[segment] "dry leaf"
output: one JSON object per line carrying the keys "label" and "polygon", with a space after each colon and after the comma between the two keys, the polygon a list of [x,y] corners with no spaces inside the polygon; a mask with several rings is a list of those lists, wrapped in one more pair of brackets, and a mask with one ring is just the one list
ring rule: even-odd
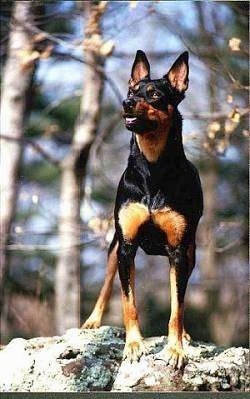
{"label": "dry leaf", "polygon": [[220,131],[221,127],[220,123],[217,121],[213,121],[215,122],[210,123],[207,128],[207,134],[210,139],[214,139],[216,134]]}
{"label": "dry leaf", "polygon": [[32,69],[34,65],[34,62],[40,58],[40,52],[27,49],[25,50],[19,50],[17,53],[17,55],[20,59],[20,63],[22,71],[26,71]]}
{"label": "dry leaf", "polygon": [[40,58],[42,59],[46,59],[50,57],[52,52],[54,48],[54,46],[52,45],[48,45],[40,54]]}
{"label": "dry leaf", "polygon": [[101,11],[103,13],[105,10],[107,6],[108,2],[109,1],[100,1],[97,7],[98,7],[99,11]]}
{"label": "dry leaf", "polygon": [[226,120],[225,123],[225,127],[224,125],[225,131],[227,134],[231,134],[235,129],[237,125],[237,123],[233,122],[231,118],[230,120]]}
{"label": "dry leaf", "polygon": [[111,40],[109,40],[105,42],[101,45],[100,52],[100,54],[103,56],[107,56],[111,55],[114,49],[115,45],[113,41]]}
{"label": "dry leaf", "polygon": [[220,140],[217,144],[216,149],[219,154],[224,154],[227,147],[227,144],[225,140]]}
{"label": "dry leaf", "polygon": [[47,39],[47,34],[45,32],[41,32],[36,34],[33,36],[34,43],[35,42],[39,42],[44,40]]}
{"label": "dry leaf", "polygon": [[207,134],[210,139],[214,139],[215,137],[215,132],[213,131],[208,131],[208,134]]}
{"label": "dry leaf", "polygon": [[247,138],[250,136],[250,132],[247,130],[245,128],[242,132],[242,135]]}
{"label": "dry leaf", "polygon": [[238,111],[237,109],[233,109],[231,113],[230,112],[229,117],[233,122],[237,123],[241,122],[240,121],[241,114]]}
{"label": "dry leaf", "polygon": [[240,51],[240,49],[241,39],[233,37],[229,40],[229,44],[228,44],[231,50],[234,51]]}

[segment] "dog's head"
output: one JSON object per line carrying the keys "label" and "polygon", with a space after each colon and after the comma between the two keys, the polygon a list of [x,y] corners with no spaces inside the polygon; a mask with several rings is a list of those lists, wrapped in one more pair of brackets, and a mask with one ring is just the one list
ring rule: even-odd
{"label": "dog's head", "polygon": [[168,124],[173,113],[174,108],[183,100],[185,91],[188,87],[188,74],[189,70],[188,63],[188,52],[182,53],[171,67],[168,73],[164,75],[162,79],[150,79],[150,65],[144,52],[138,49],[132,68],[127,97],[123,102],[125,125],[127,129],[139,134],[156,131],[158,129],[162,128],[164,124]]}

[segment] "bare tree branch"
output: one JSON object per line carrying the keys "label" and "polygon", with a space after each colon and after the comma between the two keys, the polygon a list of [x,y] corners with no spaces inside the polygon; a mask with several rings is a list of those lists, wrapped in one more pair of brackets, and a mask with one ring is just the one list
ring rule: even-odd
{"label": "bare tree branch", "polygon": [[60,161],[56,159],[44,149],[41,145],[34,141],[30,139],[25,138],[21,138],[13,137],[6,135],[2,135],[1,133],[0,138],[1,138],[5,140],[13,141],[17,142],[26,143],[33,147],[35,150],[36,151],[42,155],[42,157],[55,166],[59,167],[60,165]]}
{"label": "bare tree branch", "polygon": [[[198,57],[203,57],[202,60],[210,70],[219,75],[224,77],[223,68],[226,73],[233,86],[237,89],[249,90],[249,86],[245,86],[240,83],[225,66],[222,56],[226,55],[225,54],[225,49],[221,50],[216,46],[213,46],[213,39],[212,35],[207,35],[207,32],[203,29],[204,38],[207,38],[205,47],[199,46],[199,48],[194,45],[192,41],[181,29],[180,25],[175,22],[172,18],[158,10],[155,10],[160,20],[165,23],[168,30],[175,35],[177,35],[189,51],[193,54]],[[202,26],[204,22],[203,17],[201,10],[202,4],[197,1],[197,5],[199,12],[199,16],[201,21],[200,25]],[[213,63],[211,61],[215,56],[220,64],[218,67]],[[240,53],[245,55],[245,48]]]}
{"label": "bare tree branch", "polygon": [[87,65],[91,67],[104,78],[110,86],[120,104],[122,103],[123,97],[119,89],[113,80],[104,72],[104,68],[95,65],[88,62],[81,57],[76,56],[70,53],[64,53],[53,50],[52,53],[53,55],[59,57],[57,58],[62,58],[66,59],[67,58],[72,59],[79,62]]}
{"label": "bare tree branch", "polygon": [[[221,112],[201,113],[194,113],[196,112],[190,113],[183,113],[184,120],[185,119],[186,119],[193,120],[191,119],[200,120],[212,120],[225,119],[230,118],[230,112],[227,112],[223,111]],[[250,111],[250,107],[246,107],[248,108],[237,108],[237,112],[242,116],[246,116]]]}
{"label": "bare tree branch", "polygon": [[96,238],[93,239],[85,241],[81,241],[77,242],[74,244],[62,246],[60,245],[55,245],[51,246],[47,244],[33,244],[35,245],[29,244],[11,244],[7,245],[7,250],[10,251],[31,251],[29,252],[38,251],[56,251],[69,250],[73,248],[82,248],[86,245],[96,242]]}
{"label": "bare tree branch", "polygon": [[222,253],[231,249],[235,247],[235,246],[239,246],[244,242],[242,238],[239,238],[226,245],[222,247],[219,247],[215,248],[215,252],[218,253]]}
{"label": "bare tree branch", "polygon": [[68,100],[74,99],[74,98],[82,96],[80,90],[76,90],[73,94],[67,95],[59,99],[57,99],[48,104],[43,110],[43,111],[45,114],[49,114],[53,109],[58,107],[59,106],[64,102]]}
{"label": "bare tree branch", "polygon": [[[104,78],[110,86],[119,102],[122,103],[122,96],[118,88],[115,83],[105,72],[103,67],[92,64],[88,62],[82,58],[68,53],[63,53],[53,50],[52,53],[54,55],[65,58],[70,58],[82,63],[89,65],[91,67]],[[43,35],[44,39],[49,39],[51,42],[73,51],[75,51],[79,45],[73,44],[59,38],[35,26],[31,26],[30,24],[23,24],[23,27],[30,33]],[[11,21],[11,25],[15,26],[15,20]]]}
{"label": "bare tree branch", "polygon": [[117,125],[120,122],[121,118],[121,114],[120,112],[116,112],[110,119],[109,122],[106,127],[102,129],[102,131],[98,134],[94,143],[92,147],[91,151],[93,158],[97,158],[97,155],[102,144],[104,140],[111,132]]}

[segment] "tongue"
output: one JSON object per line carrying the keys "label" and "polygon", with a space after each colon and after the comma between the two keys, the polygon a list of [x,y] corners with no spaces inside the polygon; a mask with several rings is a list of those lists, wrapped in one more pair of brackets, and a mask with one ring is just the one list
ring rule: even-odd
{"label": "tongue", "polygon": [[135,117],[126,117],[126,123],[132,123],[136,121],[138,119]]}

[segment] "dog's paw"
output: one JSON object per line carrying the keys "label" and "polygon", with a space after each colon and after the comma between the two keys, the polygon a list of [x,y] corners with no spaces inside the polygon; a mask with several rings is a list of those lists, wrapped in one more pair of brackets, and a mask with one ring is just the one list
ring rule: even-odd
{"label": "dog's paw", "polygon": [[147,349],[142,339],[137,341],[126,342],[123,354],[123,360],[127,359],[128,360],[132,363],[132,362],[139,361],[141,357],[147,353]]}
{"label": "dog's paw", "polygon": [[92,329],[99,328],[101,324],[101,320],[99,318],[93,317],[90,316],[86,321],[82,324],[81,329]]}
{"label": "dog's paw", "polygon": [[155,355],[155,359],[162,360],[168,365],[172,366],[175,369],[183,369],[187,363],[187,359],[184,352],[183,347],[175,345],[177,346],[167,346],[160,352]]}

